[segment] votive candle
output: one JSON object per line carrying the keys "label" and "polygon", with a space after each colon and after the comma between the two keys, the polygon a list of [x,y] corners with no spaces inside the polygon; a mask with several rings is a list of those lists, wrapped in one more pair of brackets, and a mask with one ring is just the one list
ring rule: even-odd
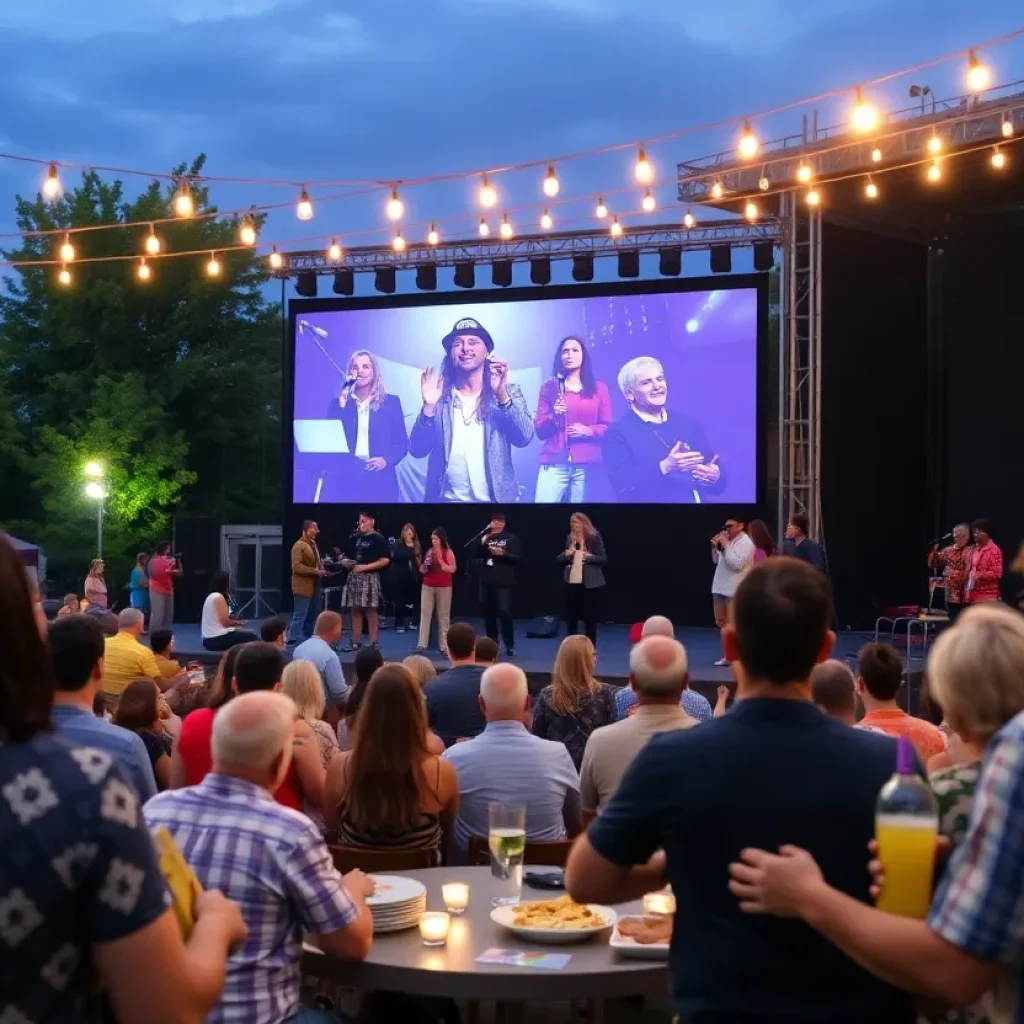
{"label": "votive candle", "polygon": [[675,896],[671,893],[661,891],[644,894],[643,905],[644,913],[649,915],[666,916],[674,914],[676,909]]}
{"label": "votive candle", "polygon": [[450,915],[445,912],[427,912],[422,915],[419,923],[419,927],[423,944],[429,946],[440,946],[446,943],[450,925]]}
{"label": "votive candle", "polygon": [[465,883],[450,883],[442,885],[442,893],[443,901],[447,909],[451,914],[460,915],[465,912],[469,901],[469,885]]}

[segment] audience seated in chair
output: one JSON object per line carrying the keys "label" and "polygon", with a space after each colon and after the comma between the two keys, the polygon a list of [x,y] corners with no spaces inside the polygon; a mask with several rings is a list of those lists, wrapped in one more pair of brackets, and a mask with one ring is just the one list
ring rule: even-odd
{"label": "audience seated in chair", "polygon": [[426,700],[430,727],[439,735],[447,749],[459,740],[471,738],[483,730],[485,723],[479,704],[480,682],[484,669],[475,663],[476,634],[469,623],[455,623],[447,630],[446,641],[451,668],[440,675],[425,688]]}

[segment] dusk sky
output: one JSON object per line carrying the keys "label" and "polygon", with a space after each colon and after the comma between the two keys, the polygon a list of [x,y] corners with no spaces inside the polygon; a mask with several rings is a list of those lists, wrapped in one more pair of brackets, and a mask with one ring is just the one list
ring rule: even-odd
{"label": "dusk sky", "polygon": [[[205,150],[210,175],[291,179],[398,179],[504,165],[648,137],[762,109],[858,82],[1000,35],[1024,23],[1021,6],[1006,0],[969,4],[940,0],[734,0],[728,3],[640,0],[395,0],[386,3],[292,0],[35,0],[0,5],[0,84],[5,97],[0,149],[12,154],[165,171]],[[386,227],[383,195],[318,204],[315,220],[302,225],[290,209],[272,215],[262,237],[290,248],[319,248],[321,237]],[[476,183],[460,182],[406,190],[406,235],[419,240],[433,219],[448,237],[473,235],[480,213],[475,204]],[[560,224],[585,227],[596,195],[631,183],[632,149],[615,154],[559,164],[563,198],[587,197],[553,209]],[[737,129],[680,137],[650,149],[658,171],[660,212],[646,217],[651,222],[679,219],[671,185],[676,162],[733,147]],[[503,196],[495,213],[510,209],[518,229],[533,231],[545,201],[539,190],[542,168],[495,180]],[[889,109],[907,105],[910,82],[929,84],[941,98],[962,89],[963,62],[955,62],[891,83],[873,97]],[[45,169],[0,159],[0,232],[13,229],[13,194],[35,192]],[[222,210],[297,199],[297,189],[217,184],[211,196]],[[987,53],[996,84],[1024,77],[1024,47],[1017,41]],[[755,125],[762,139],[800,132],[799,109]],[[840,121],[851,100],[822,105],[822,124]],[[640,206],[636,189],[609,202],[624,215]],[[346,238],[349,245],[382,242],[386,233]],[[129,193],[145,183],[125,178]]]}

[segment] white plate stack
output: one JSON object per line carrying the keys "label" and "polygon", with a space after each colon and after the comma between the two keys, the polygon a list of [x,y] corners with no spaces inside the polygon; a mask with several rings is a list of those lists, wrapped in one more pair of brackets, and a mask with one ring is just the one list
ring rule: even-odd
{"label": "white plate stack", "polygon": [[376,885],[375,894],[366,901],[371,910],[375,934],[400,931],[417,926],[422,915],[426,909],[426,888],[422,883],[414,879],[399,876],[374,874],[370,876]]}

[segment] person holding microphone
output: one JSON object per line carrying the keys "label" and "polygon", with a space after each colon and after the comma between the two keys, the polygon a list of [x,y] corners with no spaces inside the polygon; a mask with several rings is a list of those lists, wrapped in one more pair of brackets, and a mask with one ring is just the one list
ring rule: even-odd
{"label": "person holding microphone", "polygon": [[558,561],[564,565],[564,577],[566,584],[566,616],[567,635],[577,634],[579,621],[582,617],[585,634],[596,647],[597,608],[599,595],[606,582],[602,568],[607,562],[606,550],[602,539],[589,517],[582,513],[574,513],[570,518],[570,533],[567,539],[565,551],[558,556]]}
{"label": "person holding microphone", "polygon": [[439,649],[442,654],[447,656],[447,633],[451,623],[452,583],[456,567],[455,555],[450,547],[446,531],[439,527],[432,532],[430,549],[420,563],[419,571],[422,575],[421,604],[417,653],[425,651],[429,642],[431,621],[435,607],[437,612]]}
{"label": "person holding microphone", "polygon": [[[739,518],[730,517],[725,523],[721,531],[711,538],[711,558],[716,567],[712,587],[713,608],[715,623],[720,632],[727,626],[729,618],[729,607],[740,583],[754,565],[755,545],[745,529],[746,523]],[[727,666],[730,662],[724,657],[715,662],[716,666]]]}

